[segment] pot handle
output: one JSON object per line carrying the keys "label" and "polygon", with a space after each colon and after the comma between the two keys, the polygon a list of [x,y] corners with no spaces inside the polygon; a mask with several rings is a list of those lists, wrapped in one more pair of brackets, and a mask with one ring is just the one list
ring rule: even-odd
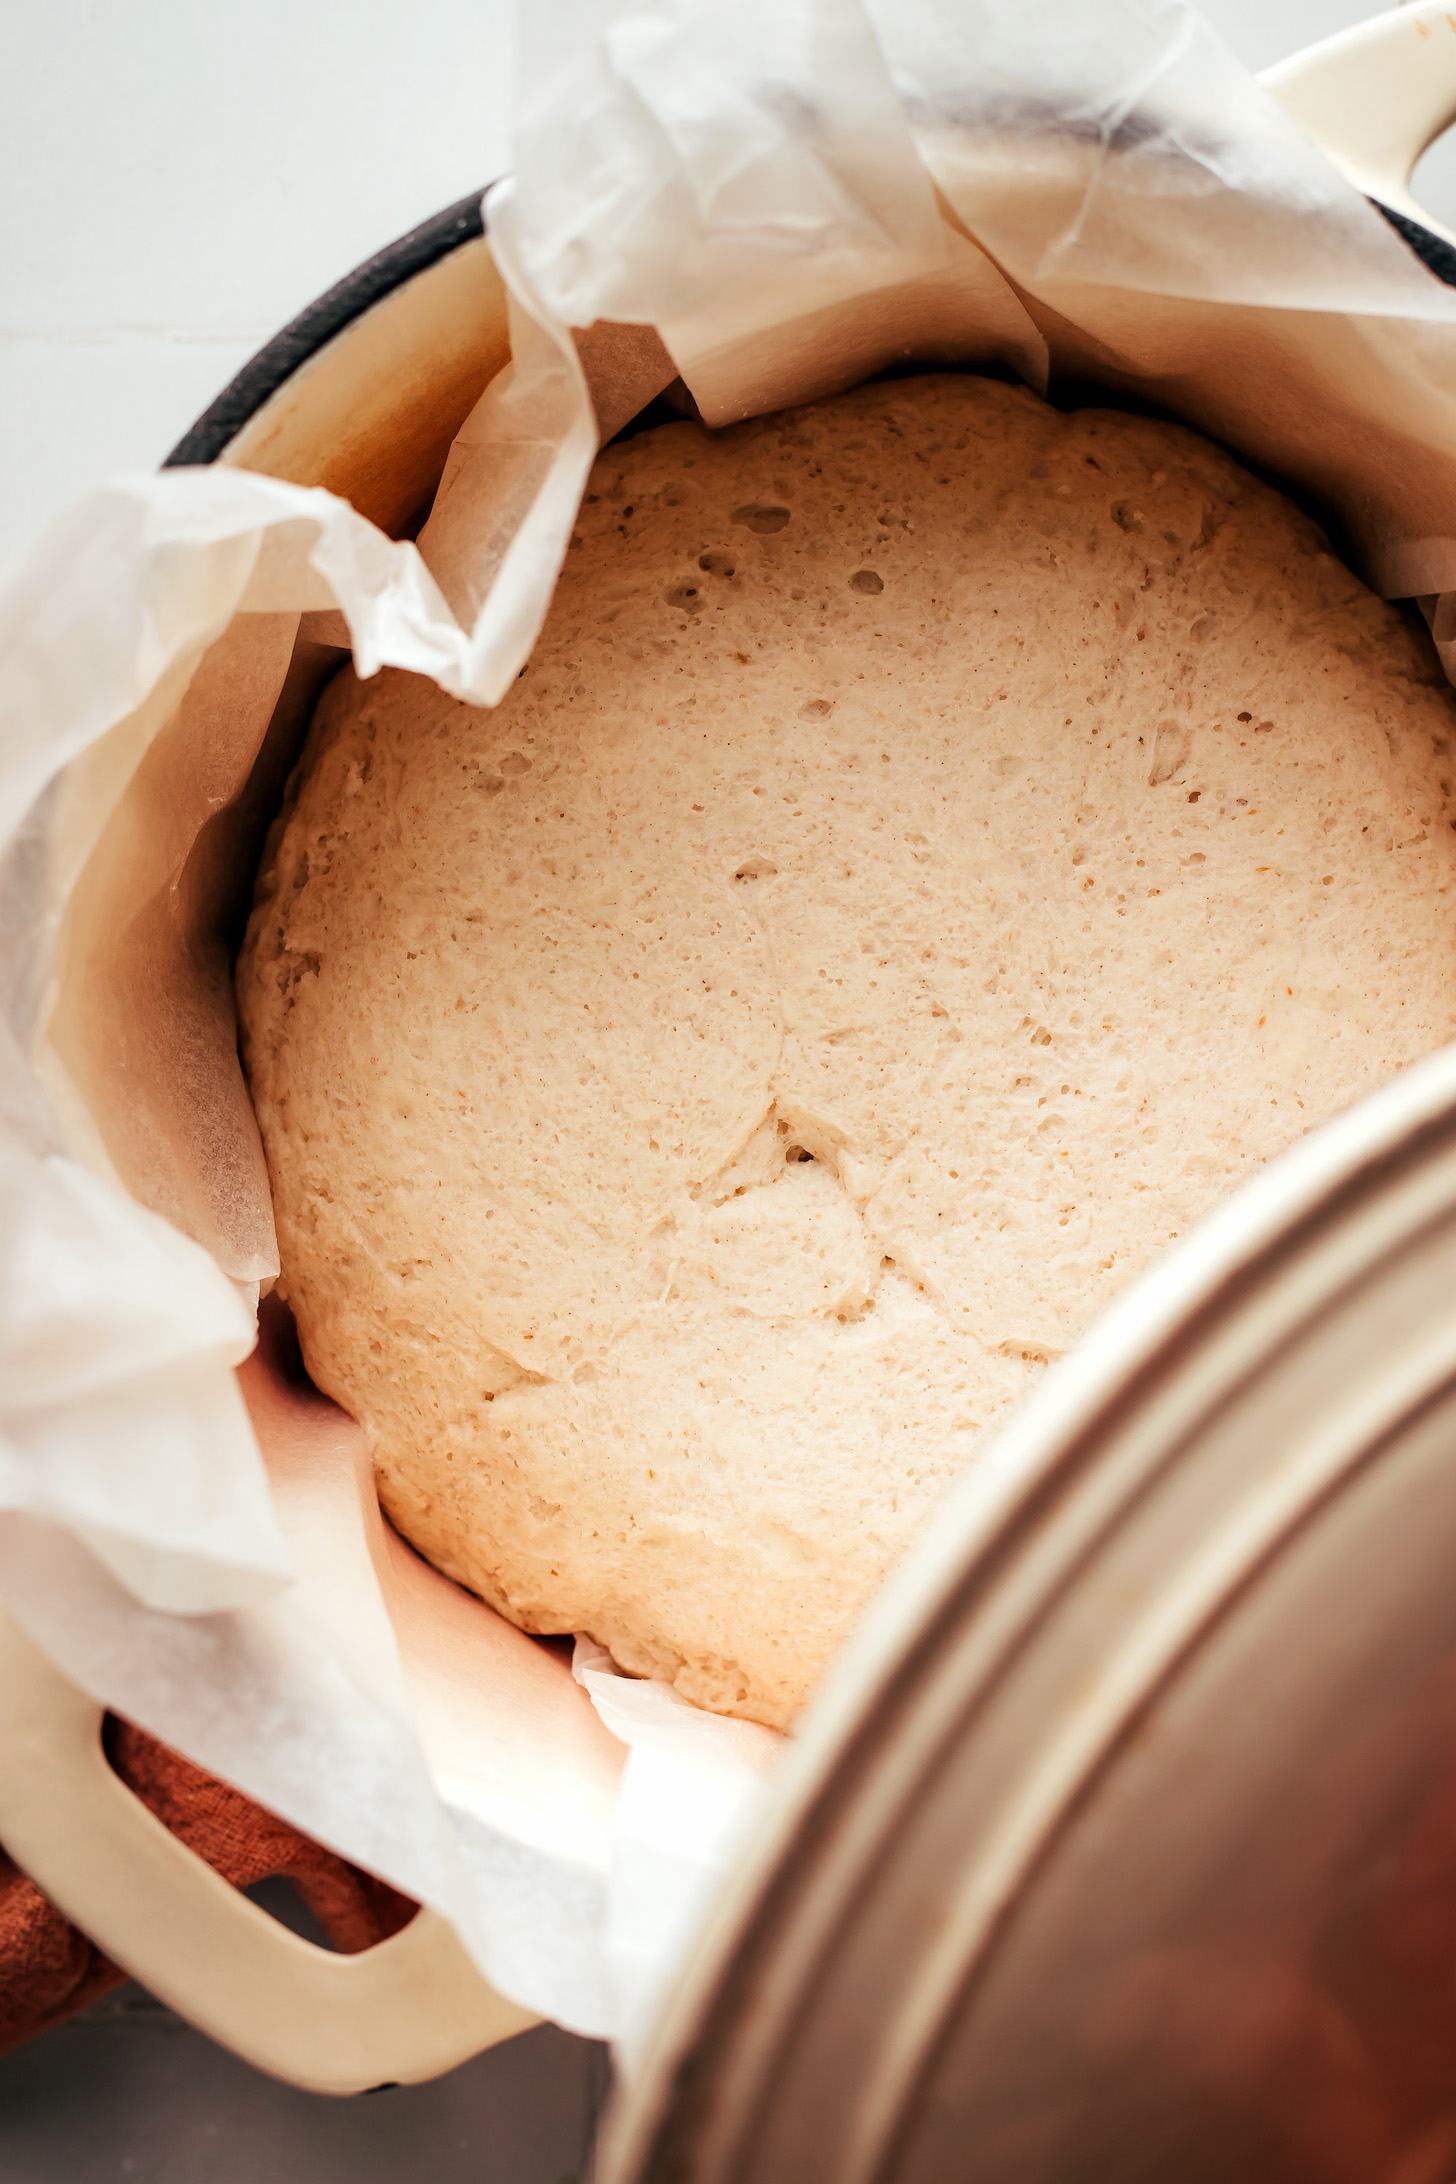
{"label": "pot handle", "polygon": [[1456,246],[1456,237],[1412,198],[1407,185],[1421,153],[1456,119],[1456,15],[1449,11],[1449,0],[1417,0],[1417,4],[1396,7],[1305,49],[1262,73],[1260,80],[1356,188]]}
{"label": "pot handle", "polygon": [[102,1708],[67,1678],[0,1608],[0,1841],[18,1866],[72,1922],[158,1999],[261,2070],[307,2090],[336,2095],[431,2078],[541,2020],[490,1988],[443,1917],[425,1907],[401,1932],[356,1956],[329,1952],[290,1932],[223,1879],[167,1830],[113,1773],[101,1746]]}

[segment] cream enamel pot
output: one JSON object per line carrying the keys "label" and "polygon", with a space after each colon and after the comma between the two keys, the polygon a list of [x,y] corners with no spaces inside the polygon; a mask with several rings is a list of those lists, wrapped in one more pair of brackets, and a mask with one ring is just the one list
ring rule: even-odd
{"label": "cream enamel pot", "polygon": [[[1015,1428],[1015,1470],[987,1480],[893,1583],[812,1713],[754,1853],[704,1937],[609,2133],[602,2182],[860,2184],[1140,2179],[1442,2179],[1456,2169],[1456,1802],[1456,1053],[1417,1068],[1257,1180],[1107,1318]],[[0,1628],[0,1841],[101,1948],[225,2044],[293,2082],[335,2092],[431,2075],[533,2020],[492,1993],[432,1914],[361,1958],[335,1958],[286,1933],[166,1835],[105,1767],[97,1710],[8,1624]],[[224,461],[340,493],[395,536],[423,517],[455,431],[508,354],[505,301],[471,200],[362,267],[268,346],[180,443],[172,462]],[[1456,20],[1417,5],[1370,22],[1270,72],[1269,85],[1444,278],[1456,279],[1456,251],[1407,195],[1415,159],[1456,113]]]}

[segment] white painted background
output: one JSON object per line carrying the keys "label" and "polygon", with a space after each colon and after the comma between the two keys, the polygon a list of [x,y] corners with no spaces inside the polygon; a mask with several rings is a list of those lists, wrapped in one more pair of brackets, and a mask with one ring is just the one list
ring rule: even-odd
{"label": "white painted background", "polygon": [[[259,344],[345,271],[434,211],[491,179],[507,165],[513,0],[194,0],[0,0],[0,582],[65,504],[111,472],[154,465]],[[1206,12],[1251,67],[1260,68],[1377,10],[1359,0],[1207,0]],[[1428,202],[1456,225],[1456,146],[1443,145],[1423,171]]]}

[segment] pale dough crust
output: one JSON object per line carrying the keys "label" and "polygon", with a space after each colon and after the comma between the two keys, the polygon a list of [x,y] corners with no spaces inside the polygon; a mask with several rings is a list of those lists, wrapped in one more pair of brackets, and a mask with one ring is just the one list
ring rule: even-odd
{"label": "pale dough crust", "polygon": [[624,1664],[719,1710],[785,1724],[949,1478],[1122,1284],[1264,1160],[1456,1031],[1456,843],[1449,795],[1453,701],[1419,632],[1360,587],[1305,516],[1188,430],[1102,411],[1065,415],[1004,384],[937,375],[717,432],[671,424],[603,452],[532,664],[498,711],[475,711],[398,672],[329,687],[271,849],[237,979],[246,1057],[275,1191],[285,1282],[313,1376],[366,1426],[390,1518],[433,1561],[531,1631],[589,1630]]}

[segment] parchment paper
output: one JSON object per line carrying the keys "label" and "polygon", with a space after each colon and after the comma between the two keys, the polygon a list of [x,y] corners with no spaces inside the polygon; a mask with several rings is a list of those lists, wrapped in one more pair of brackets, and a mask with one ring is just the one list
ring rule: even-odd
{"label": "parchment paper", "polygon": [[51,1655],[89,1691],[325,1842],[447,1914],[501,1990],[579,2030],[619,2035],[629,2057],[771,1775],[779,1741],[625,1678],[585,1639],[573,1668],[431,1572],[382,1527],[358,1432],[274,1367],[248,1365],[258,1293],[277,1266],[261,1151],[235,1056],[227,935],[239,914],[239,849],[347,633],[361,674],[393,663],[482,706],[500,701],[538,633],[597,443],[679,374],[710,424],[826,394],[888,367],[957,366],[1104,387],[1195,422],[1312,498],[1361,572],[1391,595],[1424,594],[1442,656],[1456,653],[1456,303],[1180,0],[690,0],[567,0],[523,12],[516,178],[489,195],[488,234],[510,294],[512,357],[460,432],[419,547],[390,541],[333,496],[224,468],[122,480],[75,509],[0,603],[0,1190],[0,1594]]}

